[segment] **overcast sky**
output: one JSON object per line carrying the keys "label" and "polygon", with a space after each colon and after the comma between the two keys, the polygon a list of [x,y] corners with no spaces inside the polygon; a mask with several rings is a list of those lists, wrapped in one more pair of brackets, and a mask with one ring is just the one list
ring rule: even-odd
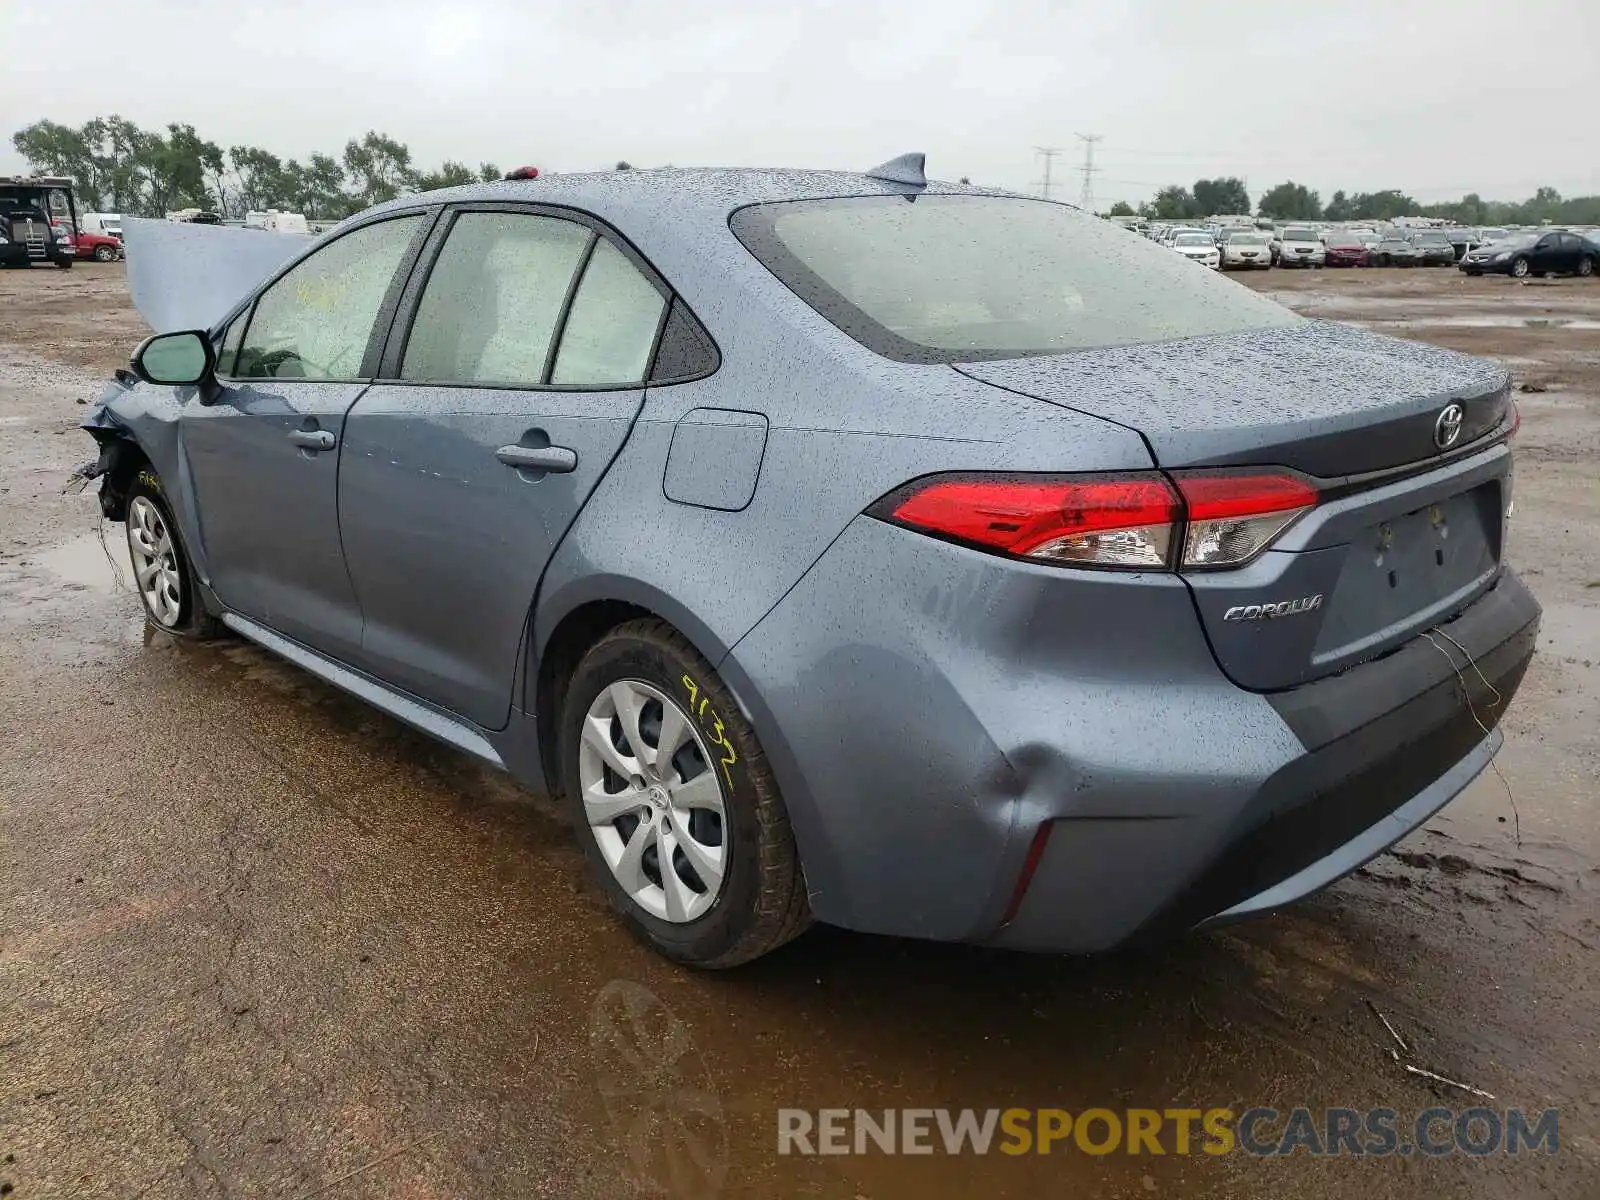
{"label": "overcast sky", "polygon": [[586,2],[279,0],[236,14],[219,2],[76,0],[68,9],[19,1],[5,5],[10,53],[0,77],[0,172],[22,168],[9,134],[40,117],[74,124],[113,111],[149,127],[182,120],[219,145],[258,144],[286,157],[341,150],[346,139],[373,127],[409,144],[420,167],[449,158],[583,171],[626,159],[637,165],[791,165],[863,169],[907,149],[927,152],[930,175],[1036,190],[1043,170],[1034,146],[1057,145],[1054,195],[1078,198],[1083,133],[1098,133],[1095,204],[1148,198],[1161,184],[1236,173],[1255,195],[1288,177],[1322,192],[1399,187],[1426,201],[1477,191],[1488,199],[1521,199],[1545,183],[1569,195],[1600,193],[1600,0],[1331,0],[1327,3],[1157,0],[590,0]]}

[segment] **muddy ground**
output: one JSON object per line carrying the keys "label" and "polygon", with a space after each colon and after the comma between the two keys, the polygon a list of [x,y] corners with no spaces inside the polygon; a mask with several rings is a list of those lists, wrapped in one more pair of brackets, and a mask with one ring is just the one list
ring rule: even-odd
{"label": "muddy ground", "polygon": [[[1514,1197],[1600,1194],[1600,334],[1600,282],[1468,280],[1451,271],[1271,272],[1247,280],[1299,309],[1508,360],[1525,384],[1511,556],[1546,606],[1539,653],[1508,719],[1500,763],[1424,829],[1350,879],[1292,911],[1157,949],[1085,960],[1027,957],[821,931],[734,974],[698,975],[660,963],[621,932],[584,876],[578,847],[551,805],[246,644],[182,647],[148,635],[99,538],[93,494],[62,496],[61,483],[92,446],[73,426],[139,334],[120,265],[0,273],[0,1186],[8,1197],[148,1197],[911,1196]],[[1561,1109],[1556,1156],[1261,1160],[1242,1156],[778,1157],[779,1107],[1392,1107],[1402,1114],[1481,1101],[1405,1071],[1374,1008],[1406,1039],[1411,1063],[1493,1094],[1492,1108]]]}

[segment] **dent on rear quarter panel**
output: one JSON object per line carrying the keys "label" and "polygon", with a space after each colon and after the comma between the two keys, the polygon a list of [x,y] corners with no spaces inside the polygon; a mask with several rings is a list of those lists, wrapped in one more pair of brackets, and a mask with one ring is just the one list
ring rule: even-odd
{"label": "dent on rear quarter panel", "polygon": [[[978,383],[946,367],[891,364],[860,348],[841,352],[833,326],[815,331],[834,340],[811,340],[772,316],[765,325],[739,331],[713,330],[723,350],[723,368],[707,380],[651,389],[632,434],[557,551],[542,585],[534,623],[539,651],[563,616],[588,600],[619,599],[642,605],[679,626],[714,664],[777,602],[851,520],[884,493],[917,476],[949,470],[1065,471],[1091,469],[1148,469],[1151,463],[1138,437],[1108,423]],[[674,502],[666,493],[667,464],[674,433],[688,412],[708,407],[758,413],[770,423],[756,486],[745,506],[734,511]]]}

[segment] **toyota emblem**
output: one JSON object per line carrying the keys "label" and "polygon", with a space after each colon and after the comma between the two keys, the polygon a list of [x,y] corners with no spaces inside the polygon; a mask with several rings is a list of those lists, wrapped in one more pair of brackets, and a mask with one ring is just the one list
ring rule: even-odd
{"label": "toyota emblem", "polygon": [[1464,408],[1458,403],[1451,403],[1440,412],[1436,420],[1434,432],[1434,441],[1439,450],[1446,450],[1452,447],[1460,438],[1464,416]]}

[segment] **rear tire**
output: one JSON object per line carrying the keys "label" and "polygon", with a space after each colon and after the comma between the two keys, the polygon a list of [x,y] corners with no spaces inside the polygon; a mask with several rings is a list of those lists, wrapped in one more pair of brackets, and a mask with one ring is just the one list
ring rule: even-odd
{"label": "rear tire", "polygon": [[[579,662],[566,691],[559,720],[560,777],[579,842],[608,901],[636,937],[669,959],[703,968],[730,968],[764,955],[802,933],[811,923],[804,876],[785,806],[754,730],[710,665],[678,631],[659,619],[644,618],[617,627],[595,644]],[[657,756],[670,729],[676,748],[658,763]]]}
{"label": "rear tire", "polygon": [[159,477],[148,466],[139,471],[127,495],[126,531],[135,584],[149,625],[167,634],[197,640],[207,640],[221,635],[222,627],[206,610],[197,592],[193,570]]}
{"label": "rear tire", "polygon": [[70,258],[65,259],[59,259],[55,260],[54,265],[59,269],[70,269],[74,264],[74,260]]}
{"label": "rear tire", "polygon": [[1589,256],[1584,256],[1579,261],[1577,272],[1578,276],[1587,278],[1594,274],[1595,267],[1595,261],[1593,257]]}

